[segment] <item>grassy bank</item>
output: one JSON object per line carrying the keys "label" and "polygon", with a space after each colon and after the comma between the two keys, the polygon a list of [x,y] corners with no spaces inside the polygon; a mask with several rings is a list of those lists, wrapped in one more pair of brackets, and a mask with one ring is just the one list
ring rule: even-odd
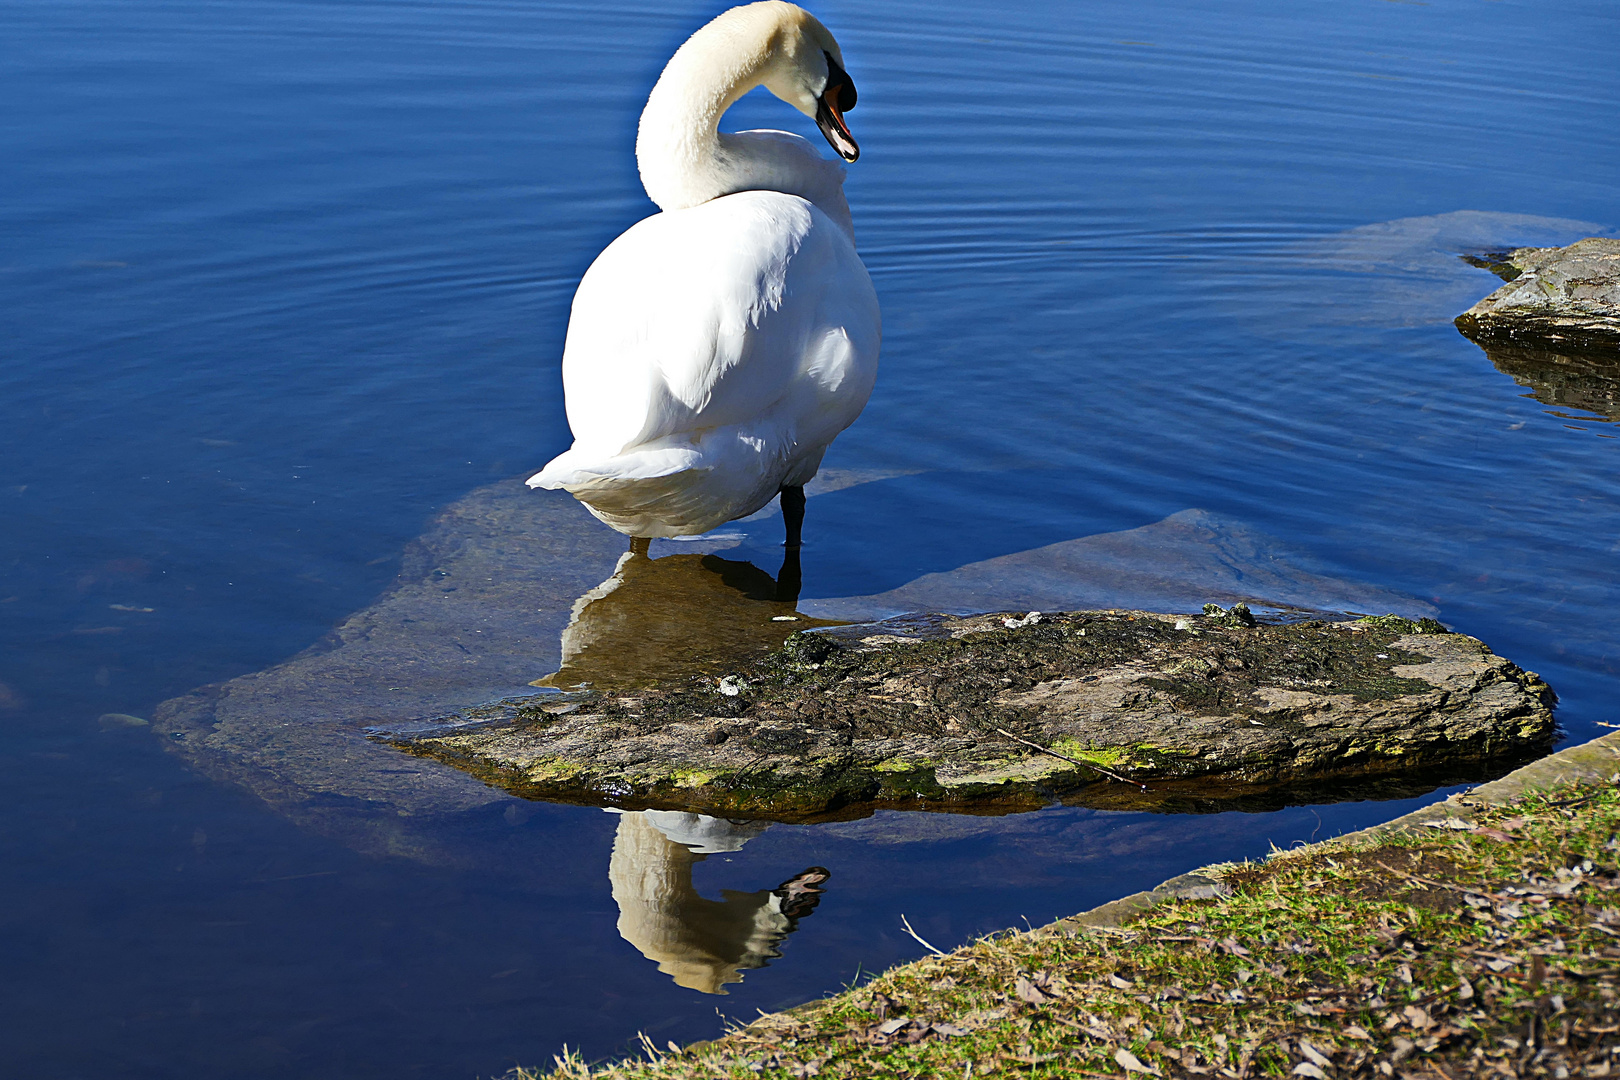
{"label": "grassy bank", "polygon": [[738,1077],[825,1078],[1170,1076],[1442,1077],[1500,1075],[1620,1076],[1620,793],[1604,787],[1562,790],[1477,814],[1474,829],[1425,829],[1368,846],[1332,845],[1224,869],[1225,896],[1167,902],[1112,932],[1061,924],[1032,932],[1010,932],[891,970],[856,989],[786,1014],[766,1016],[715,1041],[683,1049],[647,1047],[647,1058],[592,1067],[576,1059],[559,1059],[551,1078],[638,1080]]}

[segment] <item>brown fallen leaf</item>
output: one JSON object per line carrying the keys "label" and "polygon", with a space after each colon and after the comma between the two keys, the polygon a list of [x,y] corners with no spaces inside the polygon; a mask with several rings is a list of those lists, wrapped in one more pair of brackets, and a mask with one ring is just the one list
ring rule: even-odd
{"label": "brown fallen leaf", "polygon": [[1054,999],[1052,996],[1023,976],[1019,976],[1015,983],[1015,992],[1017,997],[1026,1002],[1033,1004],[1043,1004]]}
{"label": "brown fallen leaf", "polygon": [[1139,1073],[1156,1076],[1163,1075],[1158,1068],[1147,1066],[1130,1051],[1124,1048],[1120,1048],[1115,1051],[1114,1057],[1117,1063],[1129,1072]]}
{"label": "brown fallen leaf", "polygon": [[1301,1038],[1298,1042],[1300,1051],[1310,1062],[1323,1069],[1331,1067],[1331,1060],[1306,1039]]}

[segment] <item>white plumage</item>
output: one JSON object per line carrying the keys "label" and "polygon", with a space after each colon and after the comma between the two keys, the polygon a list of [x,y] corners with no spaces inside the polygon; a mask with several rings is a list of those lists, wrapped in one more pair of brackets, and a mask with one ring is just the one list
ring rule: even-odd
{"label": "white plumage", "polygon": [[531,486],[566,489],[613,528],[637,538],[695,535],[760,509],[783,488],[798,488],[815,475],[826,447],[864,408],[875,378],[881,332],[877,298],[855,248],[840,164],[823,159],[806,139],[783,132],[717,133],[718,117],[742,94],[760,84],[814,116],[845,157],[858,153],[840,115],[854,96],[831,36],[802,8],[769,0],[727,12],[694,35],[669,63],[643,114],[637,152],[645,185],[664,211],[641,221],[608,246],[587,271],[575,296],[563,359],[567,413],[575,444],[528,481]]}

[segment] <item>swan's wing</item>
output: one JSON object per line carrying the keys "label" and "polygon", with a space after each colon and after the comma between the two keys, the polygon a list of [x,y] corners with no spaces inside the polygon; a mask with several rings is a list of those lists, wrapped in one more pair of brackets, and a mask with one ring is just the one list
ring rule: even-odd
{"label": "swan's wing", "polygon": [[768,129],[759,129],[719,135],[721,145],[737,172],[736,186],[738,190],[790,193],[804,197],[821,210],[853,238],[854,233],[850,210],[842,188],[848,172],[842,162],[824,158],[812,142],[794,133]]}
{"label": "swan's wing", "polygon": [[828,438],[853,420],[863,406],[875,371],[879,328],[875,292],[848,236],[805,199],[774,192],[743,192],[685,210],[657,214],[632,227],[605,250],[584,276],[575,298],[563,363],[568,417],[575,436],[574,458],[616,456],[661,439],[665,448],[680,437],[757,421],[785,407],[837,412],[812,418],[818,428],[837,421]]}

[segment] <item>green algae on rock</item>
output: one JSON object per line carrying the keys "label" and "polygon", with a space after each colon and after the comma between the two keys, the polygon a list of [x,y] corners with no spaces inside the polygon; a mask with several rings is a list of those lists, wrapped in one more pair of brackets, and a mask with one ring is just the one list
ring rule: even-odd
{"label": "green algae on rock", "polygon": [[1058,797],[1091,805],[1149,807],[1201,799],[1234,800],[1265,789],[1399,775],[1521,756],[1551,743],[1552,690],[1473,638],[1391,616],[1345,624],[1310,621],[1253,626],[1217,608],[1203,616],[1101,610],[1054,615],[919,616],[793,635],[780,650],[722,676],[696,675],[646,688],[515,699],[460,714],[441,729],[389,737],[398,746],[457,765],[513,793],[538,798],[679,809],[760,819],[807,820],[874,806],[994,811],[1032,808]]}

